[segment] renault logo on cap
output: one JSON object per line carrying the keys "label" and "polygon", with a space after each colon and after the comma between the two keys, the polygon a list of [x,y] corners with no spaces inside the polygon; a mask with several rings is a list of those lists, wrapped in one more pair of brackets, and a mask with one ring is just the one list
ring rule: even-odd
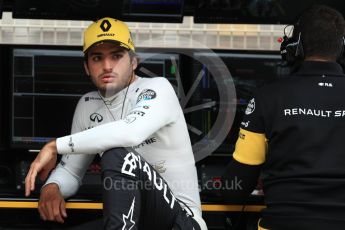
{"label": "renault logo on cap", "polygon": [[105,32],[109,31],[109,30],[111,27],[111,23],[107,20],[103,20],[100,26],[100,28],[101,28],[103,32]]}

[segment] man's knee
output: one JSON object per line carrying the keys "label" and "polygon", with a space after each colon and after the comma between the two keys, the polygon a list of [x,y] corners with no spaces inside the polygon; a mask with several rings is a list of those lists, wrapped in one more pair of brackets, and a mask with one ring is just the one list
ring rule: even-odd
{"label": "man's knee", "polygon": [[102,171],[109,170],[115,170],[119,168],[121,168],[122,165],[125,160],[126,156],[131,152],[131,149],[129,148],[117,147],[119,148],[113,148],[104,152],[101,158],[101,163]]}

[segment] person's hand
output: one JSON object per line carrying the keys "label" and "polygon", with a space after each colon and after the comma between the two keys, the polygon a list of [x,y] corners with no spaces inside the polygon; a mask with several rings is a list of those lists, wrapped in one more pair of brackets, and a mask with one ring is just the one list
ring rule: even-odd
{"label": "person's hand", "polygon": [[29,196],[31,192],[35,189],[35,183],[36,177],[39,173],[40,179],[45,180],[51,170],[55,167],[57,158],[57,152],[56,141],[54,140],[49,142],[41,149],[41,150],[34,161],[32,162],[29,170],[25,179],[25,196]]}
{"label": "person's hand", "polygon": [[65,201],[61,193],[57,184],[53,183],[52,183],[43,187],[41,191],[40,198],[38,205],[38,210],[42,219],[46,221],[46,220],[59,222],[60,223],[64,223],[64,219],[68,217],[67,216],[65,205]]}

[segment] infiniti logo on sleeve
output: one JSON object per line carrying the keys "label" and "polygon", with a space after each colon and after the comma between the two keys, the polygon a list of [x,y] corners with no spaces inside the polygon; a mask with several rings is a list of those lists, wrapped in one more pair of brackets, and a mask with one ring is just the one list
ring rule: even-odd
{"label": "infiniti logo on sleeve", "polygon": [[90,115],[90,120],[94,122],[98,122],[98,123],[103,121],[103,117],[99,114],[98,113],[94,113]]}

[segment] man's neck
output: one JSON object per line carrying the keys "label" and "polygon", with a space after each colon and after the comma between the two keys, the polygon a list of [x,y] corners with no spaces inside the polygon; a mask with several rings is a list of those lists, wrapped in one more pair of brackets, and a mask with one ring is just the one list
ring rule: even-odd
{"label": "man's neck", "polygon": [[134,74],[133,75],[130,80],[128,84],[124,88],[120,90],[115,92],[116,91],[110,92],[111,91],[102,92],[104,91],[99,91],[99,93],[102,97],[107,99],[111,99],[115,97],[116,97],[117,94],[123,90],[128,87],[139,78]]}

